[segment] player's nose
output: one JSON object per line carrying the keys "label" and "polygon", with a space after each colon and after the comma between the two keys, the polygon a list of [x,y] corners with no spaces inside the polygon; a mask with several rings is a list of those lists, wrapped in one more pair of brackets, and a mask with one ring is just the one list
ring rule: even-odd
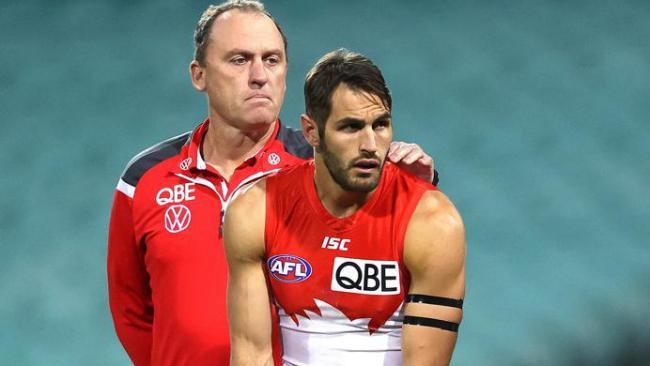
{"label": "player's nose", "polygon": [[360,150],[366,152],[375,153],[377,150],[377,140],[375,135],[375,131],[373,130],[371,126],[367,126],[367,127],[363,129],[360,135],[361,140],[360,143]]}

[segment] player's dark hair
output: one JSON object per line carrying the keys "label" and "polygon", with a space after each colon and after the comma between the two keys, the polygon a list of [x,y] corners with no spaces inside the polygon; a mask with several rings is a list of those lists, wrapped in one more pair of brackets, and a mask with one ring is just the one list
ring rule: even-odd
{"label": "player's dark hair", "polygon": [[238,10],[246,12],[255,12],[263,14],[271,19],[280,33],[283,41],[286,56],[288,59],[287,48],[287,39],[282,29],[278,23],[265,9],[264,5],[260,1],[252,0],[231,0],[218,5],[210,5],[203,13],[197,24],[194,34],[194,41],[195,49],[194,58],[201,66],[205,66],[205,60],[207,47],[212,26],[216,18],[223,13],[233,10]]}
{"label": "player's dark hair", "polygon": [[378,96],[384,105],[390,111],[392,107],[392,100],[391,95],[380,70],[370,59],[360,54],[344,49],[338,49],[323,56],[307,74],[304,86],[304,90],[306,114],[316,122],[321,137],[323,136],[325,123],[331,112],[331,98],[338,85],[345,83],[350,89],[366,92]]}

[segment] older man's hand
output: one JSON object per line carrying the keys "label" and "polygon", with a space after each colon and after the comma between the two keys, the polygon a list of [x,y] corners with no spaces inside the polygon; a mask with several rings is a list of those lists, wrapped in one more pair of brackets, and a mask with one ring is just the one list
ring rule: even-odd
{"label": "older man's hand", "polygon": [[433,182],[434,176],[434,162],[432,158],[424,152],[419,145],[412,143],[397,142],[395,141],[391,143],[388,155],[389,160],[422,179],[428,182]]}

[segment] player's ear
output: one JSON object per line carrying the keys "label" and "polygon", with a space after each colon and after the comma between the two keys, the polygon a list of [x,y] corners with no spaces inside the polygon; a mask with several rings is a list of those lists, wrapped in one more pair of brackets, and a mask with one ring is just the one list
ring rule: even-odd
{"label": "player's ear", "polygon": [[319,147],[319,139],[320,139],[318,131],[318,127],[315,121],[306,114],[301,114],[301,123],[304,137],[311,146],[315,148]]}
{"label": "player's ear", "polygon": [[198,91],[205,91],[206,87],[205,77],[205,73],[204,69],[197,60],[193,60],[189,66],[189,71],[192,84],[194,88]]}

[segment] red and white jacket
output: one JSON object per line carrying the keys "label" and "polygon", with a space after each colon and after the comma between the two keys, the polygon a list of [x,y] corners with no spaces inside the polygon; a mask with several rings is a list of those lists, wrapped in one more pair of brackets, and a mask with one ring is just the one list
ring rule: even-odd
{"label": "red and white jacket", "polygon": [[109,301],[117,334],[125,349],[136,366],[160,365],[227,365],[229,361],[229,338],[226,299],[227,269],[221,234],[221,223],[224,210],[239,187],[268,174],[311,158],[313,153],[300,132],[283,127],[276,121],[273,134],[266,145],[237,168],[229,181],[205,163],[200,154],[200,146],[210,121],[205,121],[195,130],[162,142],[146,150],[133,158],[119,180],[113,202],[108,238],[108,279]]}

